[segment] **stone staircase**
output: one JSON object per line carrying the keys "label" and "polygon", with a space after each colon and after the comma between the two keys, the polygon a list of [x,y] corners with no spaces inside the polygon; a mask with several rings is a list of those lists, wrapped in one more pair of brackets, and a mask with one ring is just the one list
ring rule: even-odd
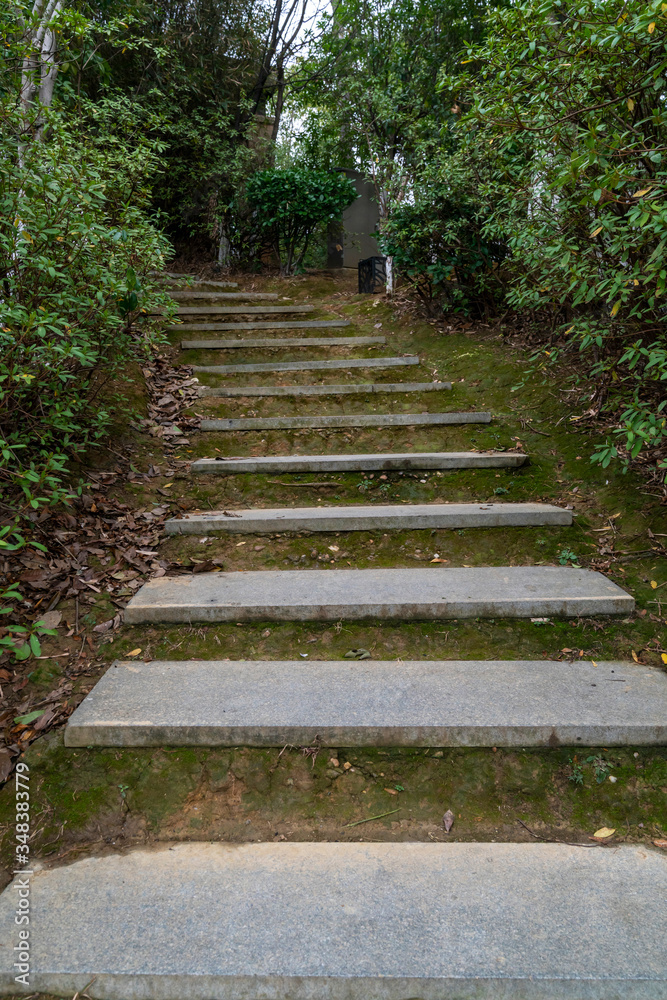
{"label": "stone staircase", "polygon": [[[32,876],[30,993],[37,991],[115,1000],[407,1000],[659,1000],[667,998],[667,963],[663,927],[667,874],[663,856],[642,846],[552,843],[286,843],[278,844],[192,843],[83,860]],[[426,661],[180,660],[115,662],[71,717],[64,737],[68,747],[252,746],[487,747],[621,746],[664,743],[667,732],[667,677],[639,663],[500,659]],[[125,611],[128,624],[157,623],[486,619],[628,614],[635,605],[631,596],[602,574],[572,566],[512,566],[246,571],[155,578],[138,590]],[[168,521],[168,535],[245,534],[488,527],[499,529],[573,524],[570,511],[545,503],[434,503],[242,509],[191,513]],[[237,384],[202,385],[201,398],[389,394],[450,390],[447,382],[366,383],[350,381],[356,371],[421,365],[418,355],[194,366],[201,375],[234,377]],[[190,474],[217,474],[518,468],[528,460],[523,451],[432,451],[223,456],[193,460]],[[230,283],[209,282],[174,291],[182,318],[243,316],[242,322],[194,322],[172,328],[180,333],[327,329],[350,325],[345,320],[274,321],[265,317],[317,313],[317,306],[289,303],[273,294],[243,292]],[[206,418],[202,432],[488,424],[491,413],[449,411],[435,413]],[[298,347],[386,348],[386,337],[240,338],[183,341],[184,350],[286,350]],[[283,373],[346,371],[350,380],[340,384],[280,384]],[[15,994],[11,935],[0,940],[0,993]],[[11,886],[0,899],[0,926],[12,925],[16,894]],[[270,373],[272,384],[244,384],[255,373]]]}

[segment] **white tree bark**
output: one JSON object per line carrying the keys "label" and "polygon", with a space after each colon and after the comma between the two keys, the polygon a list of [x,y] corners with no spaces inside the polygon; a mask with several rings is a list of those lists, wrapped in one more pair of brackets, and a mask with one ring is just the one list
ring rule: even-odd
{"label": "white tree bark", "polygon": [[[29,129],[31,120],[37,101],[40,107],[48,107],[51,103],[58,66],[57,61],[57,39],[52,27],[54,19],[62,9],[64,0],[34,0],[29,21],[24,25],[27,51],[23,61],[21,87],[21,103],[26,133]],[[38,117],[35,138],[41,138],[43,123]]]}
{"label": "white tree bark", "polygon": [[385,260],[386,288],[386,294],[392,297],[394,290],[393,258],[389,256]]}

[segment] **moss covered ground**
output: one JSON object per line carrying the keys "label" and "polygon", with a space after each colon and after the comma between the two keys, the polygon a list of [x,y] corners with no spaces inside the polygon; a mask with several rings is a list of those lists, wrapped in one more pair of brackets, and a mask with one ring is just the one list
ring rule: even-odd
{"label": "moss covered ground", "polygon": [[[421,622],[258,623],[241,625],[124,627],[99,649],[89,673],[77,679],[71,698],[77,701],[114,659],[140,647],[142,658],[340,658],[350,648],[365,647],[375,659],[549,658],[563,658],[634,659],[663,670],[662,654],[666,652],[667,563],[660,551],[667,533],[666,509],[641,478],[589,464],[596,438],[577,428],[576,415],[555,378],[527,375],[527,356],[490,327],[438,328],[381,298],[355,295],[350,280],[321,275],[294,279],[240,279],[242,283],[318,304],[319,316],[341,316],[352,321],[344,335],[386,334],[386,348],[180,353],[176,334],[170,348],[175,362],[222,363],[294,358],[419,354],[421,365],[380,371],[307,373],[233,377],[233,383],[451,380],[451,392],[333,397],[204,399],[194,409],[205,416],[489,409],[495,418],[490,426],[194,434],[178,454],[182,460],[198,456],[379,451],[459,450],[524,447],[531,461],[521,469],[389,474],[191,476],[186,470],[113,488],[139,512],[168,504],[173,512],[242,507],[469,501],[545,501],[573,507],[574,526],[493,530],[371,532],[164,538],[159,556],[192,567],[207,559],[228,570],[355,567],[427,566],[436,574],[442,566],[573,563],[599,568],[636,597],[636,613],[621,619],[567,619],[541,624],[518,620]],[[443,839],[442,814],[451,808],[456,818],[449,840],[581,839],[603,826],[616,828],[616,840],[649,840],[666,834],[667,756],[662,748],[517,750],[291,748],[249,749],[68,750],[59,732],[35,741],[25,757],[31,768],[35,855],[56,863],[140,843],[188,839],[262,840]],[[138,470],[156,464],[168,471],[159,441],[127,428],[122,432]],[[14,790],[8,785],[0,794],[3,859],[10,859]],[[41,660],[29,683],[45,692],[59,678],[59,659]],[[89,627],[110,617],[113,607],[102,593],[82,612]]]}

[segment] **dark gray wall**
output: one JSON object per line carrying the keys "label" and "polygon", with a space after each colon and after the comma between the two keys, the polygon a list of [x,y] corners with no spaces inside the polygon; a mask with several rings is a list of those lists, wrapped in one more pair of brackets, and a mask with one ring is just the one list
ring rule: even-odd
{"label": "dark gray wall", "polygon": [[373,184],[365,180],[364,175],[355,170],[345,169],[343,173],[354,182],[359,197],[343,214],[341,227],[340,223],[332,223],[329,230],[328,267],[356,267],[359,260],[380,254],[375,236],[379,215]]}

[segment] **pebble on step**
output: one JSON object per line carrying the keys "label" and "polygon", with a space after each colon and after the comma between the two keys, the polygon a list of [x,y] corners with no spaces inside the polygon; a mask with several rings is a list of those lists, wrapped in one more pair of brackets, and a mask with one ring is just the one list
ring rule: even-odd
{"label": "pebble on step", "polygon": [[393,620],[439,620],[453,618],[477,618],[579,616],[626,614],[634,609],[634,598],[600,573],[572,567],[553,566],[445,568],[435,567],[414,569],[340,569],[220,572],[153,579],[144,584],[127,605],[124,614],[126,624],[240,621],[327,621],[372,619]]}
{"label": "pebble on step", "polygon": [[[72,864],[39,870],[30,879],[30,985],[24,991],[72,996],[87,989],[99,1000],[239,1000],[243,998],[306,1000],[464,1000],[665,1000],[667,996],[667,953],[664,936],[667,866],[661,854],[640,844],[606,848],[534,843],[198,843],[162,846],[78,860]],[[0,896],[0,919],[5,929],[0,946],[0,990],[16,995],[16,963],[18,883],[13,883]]]}
{"label": "pebble on step", "polygon": [[340,506],[264,509],[258,508],[236,510],[232,512],[214,511],[191,513],[166,521],[165,528],[166,534],[189,534],[204,535],[220,531],[231,533],[254,533],[288,531],[336,531],[369,530],[450,529],[481,527],[572,525],[572,512],[549,504],[533,503],[453,504]]}
{"label": "pebble on step", "polygon": [[667,676],[658,669],[629,662],[484,660],[398,661],[185,661],[115,662],[70,717],[65,733],[65,744],[70,747],[189,746],[310,746],[316,739],[324,746],[411,746],[519,747],[664,745],[667,738]]}

